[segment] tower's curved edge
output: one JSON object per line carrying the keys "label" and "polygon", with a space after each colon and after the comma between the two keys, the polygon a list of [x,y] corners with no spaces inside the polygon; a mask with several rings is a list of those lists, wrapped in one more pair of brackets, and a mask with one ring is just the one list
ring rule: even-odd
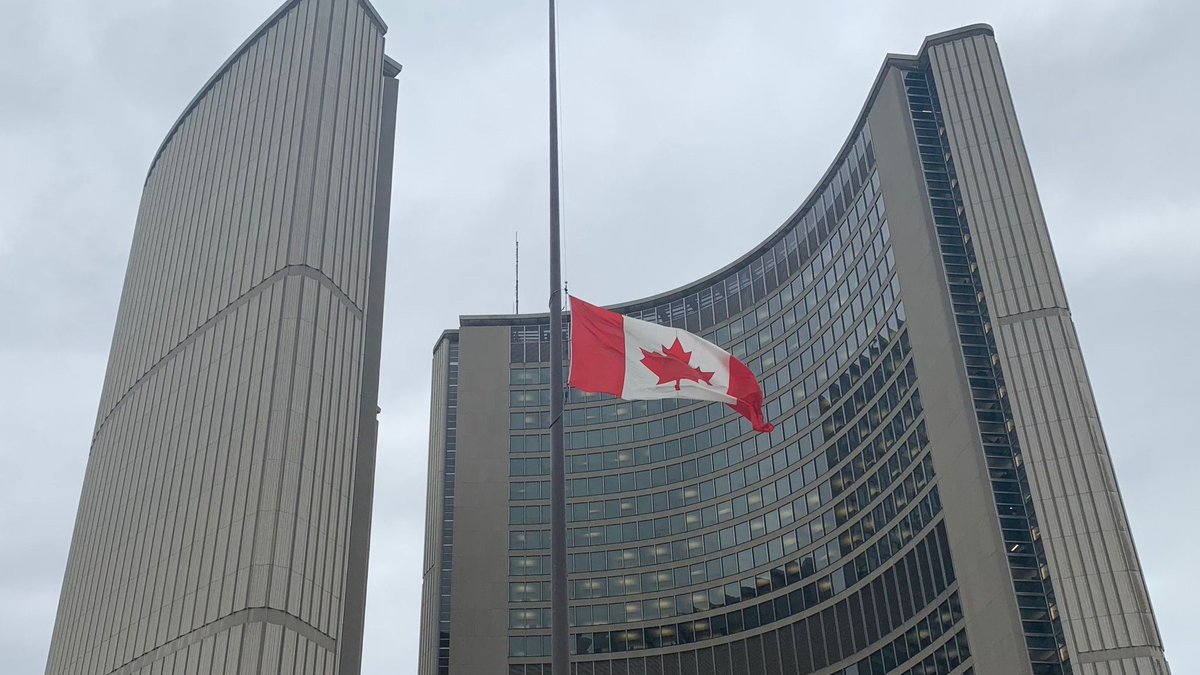
{"label": "tower's curved edge", "polygon": [[366,0],[293,0],[285,3],[235,51],[185,108],[156,153],[145,181],[46,669],[46,673],[357,672],[365,592],[395,104],[398,64],[384,56],[384,24]]}

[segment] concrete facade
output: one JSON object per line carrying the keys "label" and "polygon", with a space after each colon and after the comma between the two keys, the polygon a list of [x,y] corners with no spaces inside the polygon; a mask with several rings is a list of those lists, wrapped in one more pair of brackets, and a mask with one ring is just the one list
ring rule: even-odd
{"label": "concrete facade", "polygon": [[155,156],[146,178],[46,670],[54,674],[213,673],[357,673],[361,647],[375,451],[375,428],[398,66],[383,54],[385,26],[368,2],[352,0],[291,0],[278,9],[225,63],[186,108]]}
{"label": "concrete facade", "polygon": [[979,497],[988,475],[962,358],[945,358],[959,352],[959,341],[933,221],[921,174],[920,157],[911,131],[901,69],[888,69],[869,117],[892,232],[898,273],[904,296],[919,382],[941,383],[921,388],[937,472],[944,478],[939,484],[951,546],[967,616],[969,634],[987,634],[988,639],[971,643],[976,669],[982,673],[1022,673],[1029,667],[1020,631],[1016,628],[1020,621],[1007,566],[994,504]]}
{"label": "concrete facade", "polygon": [[955,159],[965,213],[973,235],[982,284],[988,298],[1001,366],[1008,380],[1015,426],[1027,459],[1032,495],[1043,527],[1050,570],[1061,603],[1068,650],[1080,673],[1095,675],[1111,673],[1166,673],[1162,644],[1119,491],[1043,213],[994,36],[982,34],[929,47],[928,64],[939,89],[948,145]]}
{"label": "concrete facade", "polygon": [[[579,675],[789,674],[1167,675],[1167,666],[1112,470],[990,26],[976,25],[928,37],[916,56],[888,55],[843,148],[811,194],[775,233],[733,264],[682,288],[612,308],[620,313],[701,334],[743,359],[762,380],[774,433],[759,434],[721,405],[683,401],[630,402],[570,391],[565,412],[573,670]],[[549,675],[548,363],[551,336],[546,315],[465,317],[435,347],[429,514],[423,611],[422,653],[420,675]],[[453,411],[443,401],[447,381],[458,388]]]}

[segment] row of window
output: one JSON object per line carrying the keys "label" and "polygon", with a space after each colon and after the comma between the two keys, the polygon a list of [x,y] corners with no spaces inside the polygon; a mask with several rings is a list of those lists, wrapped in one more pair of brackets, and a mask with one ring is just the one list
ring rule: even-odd
{"label": "row of window", "polygon": [[[785,418],[781,435],[786,437],[790,428],[803,428],[824,412],[840,397],[852,396],[859,402],[871,397],[893,371],[901,355],[894,344],[887,350],[888,342],[902,326],[903,305],[899,305],[888,319],[877,339],[835,382],[822,396]],[[728,449],[681,463],[655,469],[657,474],[649,471],[600,477],[571,479],[568,483],[568,494],[575,497],[628,491],[666,485],[723,469],[740,461],[739,448],[754,445],[769,446],[772,439],[767,435],[755,435]],[[725,432],[721,426],[697,434],[650,445],[611,451],[567,456],[569,474],[588,471],[595,465],[631,466],[678,458],[724,442]],[[549,472],[545,458],[517,457],[510,460],[510,471],[514,476],[539,475]],[[546,486],[513,480],[510,497],[515,500],[548,498]],[[533,443],[539,450],[548,444],[548,436],[513,436],[514,442]],[[824,428],[797,442],[808,449],[824,442]],[[786,407],[791,404],[793,394],[790,390],[780,399]],[[882,364],[873,372],[863,373],[874,361]],[[864,386],[854,390],[850,389],[869,376]],[[686,412],[680,417],[687,421]]]}
{"label": "row of window", "polygon": [[[729,528],[691,537],[633,548],[570,554],[569,565],[570,572],[592,572],[664,564],[728,550],[766,532],[771,533],[815,511],[820,504],[819,490],[811,506],[807,497],[786,504],[761,516]],[[876,498],[920,452],[926,442],[923,424],[913,425],[913,432],[904,437],[900,424],[890,425],[863,448],[853,462],[841,468],[827,485],[830,498],[842,493],[845,487],[856,481],[894,446],[898,434],[903,437],[895,453],[889,457],[883,469],[864,482],[844,501],[839,503],[808,526],[811,536],[805,537],[803,532],[797,533],[801,546],[820,539],[826,531],[843,524],[859,510],[860,506]],[[546,542],[548,536],[528,531],[516,531],[509,536],[513,549],[528,550]],[[756,504],[763,503],[760,495]]]}
{"label": "row of window", "polygon": [[[856,452],[852,464],[842,467],[830,481],[830,494],[841,493],[843,484],[848,486],[899,442],[898,456],[905,459],[916,455],[928,443],[923,421],[913,425],[911,434],[904,421],[919,415],[919,397],[914,395],[909,403],[911,412],[907,415],[897,415]],[[634,548],[571,554],[568,567],[572,573],[612,570],[637,566],[660,565],[690,557],[692,551],[710,549],[706,541],[714,533]],[[510,550],[543,550],[549,547],[549,530],[515,530],[510,533]],[[850,455],[860,436],[870,431],[852,430],[822,454],[835,465],[842,459]],[[521,519],[540,522],[549,519],[548,505],[522,507]],[[869,484],[858,489],[857,503],[864,503],[874,498],[876,489]],[[802,518],[807,512],[807,501],[803,504],[790,504],[783,507]],[[841,524],[845,522],[844,514],[856,511],[856,504],[835,509]],[[706,526],[717,524],[713,511],[706,510],[701,512]],[[795,450],[795,445],[783,450],[790,458]],[[779,518],[786,518],[782,509]]]}
{"label": "row of window", "polygon": [[[922,652],[956,626],[963,616],[958,594],[954,594],[934,612],[917,623],[890,643],[861,660],[833,674],[836,675],[946,675],[962,664],[968,663],[971,655],[964,627],[948,635],[943,643],[926,656],[919,658]],[[909,660],[917,660],[910,665]]]}
{"label": "row of window", "polygon": [[[793,398],[791,389],[779,399],[797,429],[803,429],[841,399],[850,396],[860,403],[872,397],[894,372],[906,354],[899,343],[884,347],[899,327],[898,321],[888,321],[881,329],[876,343],[855,362],[818,398],[799,410],[791,410]],[[726,450],[650,470],[568,480],[568,495],[573,497],[617,493],[665,486],[725,469],[741,460]],[[709,435],[707,443],[698,437],[686,437],[673,444],[660,443],[621,450],[573,455],[567,458],[568,473],[586,472],[594,465],[633,465],[694,454],[704,445],[714,445],[725,442],[721,426],[706,431]],[[510,459],[510,476],[548,475],[548,458],[519,456]],[[511,499],[538,499],[534,494],[549,494],[543,489],[528,490],[525,482],[513,481],[511,485]],[[799,441],[810,449],[821,442],[814,438]],[[742,444],[755,443],[759,437],[769,440],[769,436],[756,435]],[[778,420],[780,403],[776,401],[774,419]],[[903,307],[898,307],[889,318],[899,315]],[[541,439],[541,436],[517,437],[527,439]],[[688,412],[679,416],[688,422]],[[617,433],[613,428],[605,431]]]}
{"label": "row of window", "polygon": [[[920,613],[955,583],[941,522],[918,538],[911,529],[908,536],[918,539],[916,545],[899,557],[877,577],[841,601],[792,624],[817,623],[832,628],[829,636],[816,636],[823,650],[832,652],[827,663],[835,663],[853,654],[867,650],[881,637],[902,626]],[[736,634],[804,614],[832,599],[836,593],[830,576],[747,607],[693,620],[646,627],[632,627],[609,631],[574,633],[572,651],[577,654],[616,653],[694,643]],[[533,657],[547,655],[539,651],[549,643],[544,635],[510,635],[510,657]]]}
{"label": "row of window", "polygon": [[[571,591],[573,599],[590,599],[666,591],[704,583],[733,579],[770,564],[776,563],[832,533],[838,525],[834,509],[790,532],[740,551],[699,563],[629,575],[573,579]],[[851,554],[877,533],[887,527],[924,488],[932,478],[932,469],[927,457],[896,490],[835,539],[804,554],[795,561],[802,578],[812,575],[838,560]],[[708,551],[709,556],[733,549],[732,542],[719,542],[716,549]],[[689,600],[684,596],[676,596],[676,605],[686,604]],[[771,534],[772,517],[767,517],[766,534]],[[703,550],[687,551],[694,556],[704,555]],[[757,519],[754,523],[762,530],[762,522]],[[745,536],[750,536],[754,532],[751,526]]]}
{"label": "row of window", "polygon": [[[721,522],[716,505],[691,511],[655,518],[616,524],[569,528],[568,545],[572,547],[622,543],[683,534]],[[915,421],[920,412],[919,399],[910,400],[905,398],[915,380],[911,361],[897,375],[892,385],[856,424],[843,421],[844,432],[830,448],[839,461],[850,455],[854,448],[850,441],[869,437],[877,429],[894,432],[895,427],[903,430]],[[804,468],[758,489],[756,501],[763,499],[765,489],[774,494],[775,500],[786,498],[805,484]],[[533,506],[514,505],[509,508],[509,525],[535,525],[548,523],[549,509],[543,505]],[[773,455],[760,461],[769,463],[760,468],[759,463],[748,464],[741,471],[742,479],[752,484],[762,477],[774,474],[776,461]],[[805,514],[810,505],[826,504],[834,495],[830,481],[825,481],[798,500],[804,502]],[[685,495],[682,488],[668,493],[667,507],[672,509],[669,495],[677,493],[677,499],[685,504],[689,501],[699,502],[701,494]],[[801,450],[797,443],[777,452],[784,464]],[[727,478],[732,489],[731,476],[723,476],[712,481],[715,492],[718,480],[723,490]],[[828,451],[818,456],[824,466],[828,462]],[[888,424],[882,424],[894,410],[899,412]],[[569,511],[568,518],[574,517],[574,511]]]}
{"label": "row of window", "polygon": [[[720,550],[721,532],[710,532],[705,534],[632,548],[570,554],[568,569],[572,572],[590,572],[623,569],[642,566],[660,566]],[[889,425],[855,456],[853,463],[843,466],[830,481],[830,495],[840,494],[845,486],[851,484],[871,468],[892,449],[897,450],[888,460],[888,472],[892,475],[919,453],[927,443],[923,422],[914,426],[914,431],[906,436],[900,424]],[[873,499],[881,492],[879,480],[863,482],[848,498],[854,501],[837,504],[832,510],[835,515],[835,526],[840,526],[864,504]],[[802,519],[810,510],[806,501],[802,503],[788,503],[767,515],[768,519],[778,517],[781,522]],[[897,438],[903,438],[897,448]],[[900,423],[902,418],[898,417],[893,420]]]}
{"label": "row of window", "polygon": [[[796,440],[789,447],[794,451],[787,453],[782,450],[759,462],[761,466],[735,470],[713,480],[666,491],[618,500],[572,503],[572,521],[596,520],[650,513],[719,497],[794,466],[825,439],[827,426],[835,428],[839,421],[835,420]],[[570,498],[624,493],[668,486],[725,470],[742,461],[746,454],[741,447],[755,445],[755,440],[749,438],[741,444],[682,462],[634,472],[568,479],[567,494]],[[858,405],[863,405],[883,387],[906,355],[901,342],[897,341],[881,360],[877,370],[861,375],[867,379],[860,389],[848,393]],[[549,498],[547,481],[511,481],[509,498],[516,501]],[[548,457],[517,457],[510,459],[510,474],[516,476],[549,474]],[[829,468],[823,452],[801,469],[810,482]],[[826,401],[814,401],[792,416],[797,420],[815,418],[828,409]],[[755,449],[751,446],[748,450],[752,457]]]}
{"label": "row of window", "polygon": [[[571,611],[571,625],[580,627],[663,619],[727,607],[779,591],[812,577],[838,559],[831,543],[774,568],[766,569],[754,576],[731,583],[671,596],[605,604],[577,604]],[[836,569],[827,577],[831,594],[836,595],[880,565],[881,550],[895,552],[904,540],[904,532],[917,530],[933,516],[936,502],[934,497],[928,496],[889,533],[871,546],[870,551],[876,551],[874,556],[860,555],[852,565]],[[549,623],[517,623],[509,628],[545,628]],[[882,503],[874,522],[883,525],[887,517]],[[538,621],[541,616],[535,613],[522,621]]]}
{"label": "row of window", "polygon": [[[706,473],[722,469],[758,452],[760,446],[769,447],[770,436],[757,435],[727,449],[683,463],[648,471],[567,481],[568,495],[574,497],[594,491],[601,494],[610,491],[630,491],[655,485],[656,474],[659,483],[666,484],[702,470]],[[643,512],[648,508],[657,511],[699,502],[706,487],[702,484],[686,489],[680,488],[667,492],[622,499],[571,505],[570,519],[576,521],[602,517],[619,517]],[[728,482],[739,484],[733,490],[779,472],[811,453],[812,449],[824,442],[827,432],[832,433],[842,426],[851,410],[846,408],[806,436],[799,439],[770,458],[760,461],[761,467],[747,467],[740,476],[736,471],[728,477]],[[875,394],[875,388],[883,385],[900,358],[907,354],[906,334],[902,334],[900,340],[885,353],[882,370],[874,373],[862,391],[855,393],[854,406],[863,404],[867,396]],[[549,488],[548,481],[513,481],[510,485],[510,498],[516,501],[548,498]],[[515,471],[540,471],[546,458],[513,459]],[[828,465],[823,454],[803,470],[816,475],[823,474]],[[513,508],[514,524],[531,524],[523,515],[529,511],[518,506]],[[713,497],[725,494],[730,490],[722,491],[727,477],[722,477],[720,486],[712,480]],[[669,442],[657,450],[674,454],[681,452],[681,445],[673,445]],[[859,364],[855,364],[838,382],[850,383]],[[649,450],[641,448],[627,451],[635,454]],[[883,353],[881,348],[872,351],[877,358]],[[807,408],[796,415],[809,415]],[[846,445],[844,438],[839,441]]]}
{"label": "row of window", "polygon": [[[582,626],[629,622],[679,616],[727,606],[791,586],[820,572],[890,526],[919,495],[928,482],[930,473],[919,465],[920,473],[911,474],[901,488],[874,508],[851,530],[844,531],[839,538],[771,569],[761,570],[757,575],[722,585],[676,595],[617,603],[588,605],[578,604],[572,608],[572,625]],[[572,579],[572,600],[601,597],[604,590],[610,598],[624,594],[652,592],[729,578],[778,562],[800,548],[785,535],[781,547],[778,540],[754,549],[709,562],[707,566],[703,564],[671,570],[664,570],[626,577],[603,588],[604,579]],[[913,509],[919,514],[909,513],[880,540],[903,541],[903,528],[918,529],[935,514],[936,500],[929,495]],[[837,569],[829,577],[835,595],[854,581],[847,581],[845,569]],[[854,571],[854,578],[861,578],[873,568],[868,555]],[[548,627],[548,623],[509,626],[513,628]],[[637,583],[635,589],[621,581]],[[513,588],[509,595],[518,595]]]}
{"label": "row of window", "polygon": [[[789,588],[806,578],[801,558],[741,581],[687,595],[681,602],[671,598],[576,606],[570,609],[570,626],[582,628],[591,625],[607,625],[668,618],[734,606]],[[923,530],[940,512],[942,505],[934,487],[889,531],[848,563],[815,581],[774,599],[776,611],[786,616],[828,600],[883,567]],[[510,601],[517,602],[549,601],[549,582],[528,582],[510,587]],[[953,570],[947,562],[941,569],[933,570],[933,574],[954,580]],[[540,613],[534,612],[526,615],[510,615],[510,619],[538,620]],[[943,540],[939,544],[948,562],[948,545]],[[921,579],[915,574],[912,580],[919,585]],[[930,577],[926,574],[924,581],[929,588]],[[518,630],[524,626],[511,626]]]}
{"label": "row of window", "polygon": [[[586,471],[603,461],[605,467],[642,464],[675,458],[695,451],[695,445],[685,438],[652,445],[613,451],[567,456],[568,472]],[[769,446],[769,435],[755,435],[734,446],[675,465],[660,468],[659,483],[668,483],[717,471],[736,464]],[[660,511],[689,503],[682,489],[668,493],[637,497],[638,503],[652,498],[653,504],[634,503],[634,497],[572,505],[569,517],[573,522],[601,517],[613,518],[645,511],[648,507]],[[655,485],[654,474],[647,472],[568,481],[568,494],[616,491],[629,491]],[[898,342],[888,350],[875,345],[844,373],[829,389],[836,396],[852,387],[861,377],[860,373],[882,354],[884,359],[883,376],[890,375],[899,359],[907,353],[902,344]],[[510,499],[515,501],[549,499],[549,485],[547,481],[511,481],[510,486]],[[546,458],[531,458],[525,461],[514,460],[511,469],[514,474],[544,472]],[[787,465],[810,452],[816,439],[805,437],[788,447]],[[810,404],[803,412],[813,418],[821,413],[824,399]],[[516,440],[548,442],[548,436],[514,436]],[[863,392],[852,392],[859,399],[867,395]],[[824,472],[824,467],[815,466],[814,470],[819,474]],[[764,471],[778,471],[778,468],[764,467]]]}
{"label": "row of window", "polygon": [[[836,371],[835,363],[839,366],[851,360],[849,351],[845,357],[832,356],[806,377],[803,384],[787,386],[810,365],[801,359],[762,378],[764,384],[774,383],[774,388],[786,387],[784,393],[767,403],[768,416],[779,421],[783,410],[790,410],[795,400],[805,398],[804,392],[819,390],[817,410],[806,406],[782,419],[772,436],[762,435],[755,437],[776,441],[807,426],[822,403],[828,405],[832,397],[828,390],[822,391],[818,388]],[[697,414],[702,422],[714,419],[707,406],[701,406],[703,413],[692,410],[644,423],[566,433],[567,450],[605,447],[676,434],[697,427]],[[749,427],[739,418],[692,435],[671,439],[659,448],[657,444],[611,451],[615,462],[636,465],[656,462],[716,447],[747,432]],[[876,358],[880,351],[904,325],[904,309],[899,302],[889,314],[888,310],[898,293],[897,283],[894,278],[872,309],[869,320],[861,325],[858,335],[851,336],[837,353],[864,345],[863,354],[854,353],[855,359]],[[511,426],[544,429],[549,421],[549,412],[512,413]],[[548,437],[514,435],[510,440],[510,448],[519,447],[521,452],[548,450]],[[851,385],[845,373],[834,381],[839,383],[834,395],[851,395],[855,392],[842,393]],[[865,338],[866,344],[858,342],[866,324],[878,326],[877,333]],[[573,469],[583,469],[582,460],[568,458]],[[850,367],[861,368],[861,364],[856,362]]]}
{"label": "row of window", "polygon": [[[814,672],[814,663],[827,664],[823,649],[814,651],[808,642],[820,632],[819,639],[838,639],[837,633],[826,634],[822,626],[809,628],[793,625],[738,641],[684,651],[627,658],[578,661],[572,664],[572,675],[643,675],[647,673],[660,673],[664,675],[760,675],[772,673],[785,675]],[[969,665],[971,656],[965,629],[957,626],[962,617],[961,605],[957,592],[953,592],[938,608],[909,627],[904,634],[855,663],[836,671],[831,675],[948,675],[963,665]],[[514,663],[509,666],[509,675],[551,675],[549,663]]]}
{"label": "row of window", "polygon": [[[702,528],[705,522],[716,516],[716,505],[704,507],[711,511],[709,518],[705,519],[704,508],[673,515],[609,525],[601,525],[571,528],[568,532],[569,544],[582,546],[621,543],[684,533]],[[896,374],[892,384],[862,415],[873,432],[895,410],[899,410],[905,419],[903,424],[911,423],[918,412],[915,405],[907,405],[906,396],[915,380],[911,363]],[[772,474],[764,474],[757,464],[748,464],[741,470],[748,484],[754,484],[753,478],[766,479]],[[794,481],[804,485],[804,468],[795,471],[787,482],[788,495],[795,491]],[[826,503],[831,495],[827,481],[812,491],[819,492],[819,503]],[[858,427],[847,420],[831,431],[842,432],[849,425],[858,433]],[[717,481],[724,490],[725,479],[729,477],[732,490],[732,476],[722,476],[713,480],[715,494]],[[701,495],[689,496],[680,491],[684,502],[692,500],[700,504]],[[790,446],[783,451],[785,457],[792,451]],[[635,532],[637,536],[633,539],[624,538]],[[631,524],[637,530],[630,530]]]}
{"label": "row of window", "polygon": [[[798,354],[787,368],[760,377],[767,395],[782,389],[789,389],[788,384],[800,378],[806,371],[813,370],[803,383],[802,392],[814,392],[871,337],[875,337],[872,329],[881,323],[898,292],[898,282],[885,283],[893,265],[887,264],[876,269],[870,280],[846,306],[852,311],[842,313],[812,346],[800,353],[807,336],[807,324],[788,334],[791,312],[762,330],[761,339],[780,343],[749,363],[754,372],[765,373],[790,356]],[[715,407],[699,406],[694,409],[651,422],[570,433],[566,436],[566,449],[604,447],[671,435],[707,424]],[[597,424],[610,417],[613,421],[631,418],[633,406],[630,402],[566,410],[567,426],[581,426],[593,423],[583,418],[595,415]],[[548,428],[549,411],[510,412],[510,429],[516,430]],[[747,427],[739,418],[725,424],[718,439],[709,439],[709,447],[747,432]],[[772,400],[767,407],[768,417],[776,418],[791,406],[791,395],[782,400]],[[830,318],[826,314],[837,310],[839,298],[835,296],[808,322],[822,324]],[[833,346],[854,324],[866,306],[869,316],[834,353]],[[538,390],[510,392],[513,397],[550,398]],[[760,337],[756,334],[752,348],[757,352]],[[871,306],[871,300],[877,295],[883,296]],[[539,441],[532,441],[540,449],[546,447]],[[902,318],[898,317],[890,322],[895,326]],[[828,353],[830,358],[817,362]],[[522,451],[528,451],[522,440]]]}
{"label": "row of window", "polygon": [[[814,663],[827,664],[824,650],[814,651],[808,641],[819,630],[823,639],[838,639],[836,634],[825,634],[822,628],[791,625],[742,640],[684,651],[632,657],[577,661],[572,666],[572,675],[643,675],[647,673],[659,673],[663,675],[762,675],[766,673],[785,675],[814,672]],[[962,617],[959,596],[954,592],[939,608],[917,622],[900,637],[846,668],[835,671],[832,675],[949,675],[964,665],[970,665],[971,656],[965,630],[956,624]],[[549,663],[512,663],[508,670],[509,675],[551,675]],[[973,670],[969,668],[963,674],[972,675]]]}

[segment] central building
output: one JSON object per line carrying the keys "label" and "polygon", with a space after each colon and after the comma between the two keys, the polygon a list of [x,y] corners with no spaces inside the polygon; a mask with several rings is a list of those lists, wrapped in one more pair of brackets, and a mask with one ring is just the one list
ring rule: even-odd
{"label": "central building", "polygon": [[[888,56],[848,139],[812,194],[775,234],[731,265],[682,289],[613,307],[622,314],[698,333],[744,360],[761,379],[774,432],[760,435],[724,405],[671,400],[631,402],[570,391],[565,413],[572,660],[578,675],[798,674],[1161,675],[1169,674],[991,28],[972,26],[927,38],[917,56]],[[543,316],[465,317],[435,345],[420,675],[550,674],[549,353],[549,321]]]}

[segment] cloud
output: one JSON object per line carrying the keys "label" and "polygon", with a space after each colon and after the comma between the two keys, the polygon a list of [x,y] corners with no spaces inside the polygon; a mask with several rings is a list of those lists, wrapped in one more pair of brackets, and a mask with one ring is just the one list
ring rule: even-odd
{"label": "cloud", "polygon": [[[1200,4],[1161,1],[821,4],[760,0],[742,3],[613,0],[601,3],[560,3],[567,277],[573,290],[600,303],[627,300],[677,287],[735,259],[776,228],[807,195],[844,140],[886,52],[914,52],[925,35],[980,20],[994,25],[1162,630],[1175,672],[1200,671],[1195,592],[1180,561],[1200,559],[1200,545],[1175,525],[1200,519],[1189,482],[1200,466],[1186,422],[1199,405],[1200,359],[1189,358],[1200,323],[1196,316],[1200,137],[1191,133],[1200,105],[1190,50]],[[35,672],[43,667],[143,179],[153,153],[183,107],[236,46],[275,8],[275,0],[14,3],[0,23],[0,268],[0,530],[0,650],[12,672]],[[391,27],[387,51],[402,63],[381,406],[381,428],[364,673],[411,672],[416,668],[431,347],[460,314],[508,312],[512,305],[512,234],[521,232],[523,310],[546,306],[546,79],[544,4],[381,0],[374,3]],[[684,262],[662,266],[653,252],[630,244],[645,236],[673,242]],[[616,258],[638,274],[612,274]]]}
{"label": "cloud", "polygon": [[1200,240],[1200,203],[1183,203],[1163,201],[1151,201],[1143,204],[1127,205],[1115,212],[1092,213],[1071,236],[1072,245],[1057,252],[1061,263],[1070,270],[1070,280],[1084,282],[1095,281],[1097,277],[1116,276],[1127,280],[1175,285],[1199,280]]}

